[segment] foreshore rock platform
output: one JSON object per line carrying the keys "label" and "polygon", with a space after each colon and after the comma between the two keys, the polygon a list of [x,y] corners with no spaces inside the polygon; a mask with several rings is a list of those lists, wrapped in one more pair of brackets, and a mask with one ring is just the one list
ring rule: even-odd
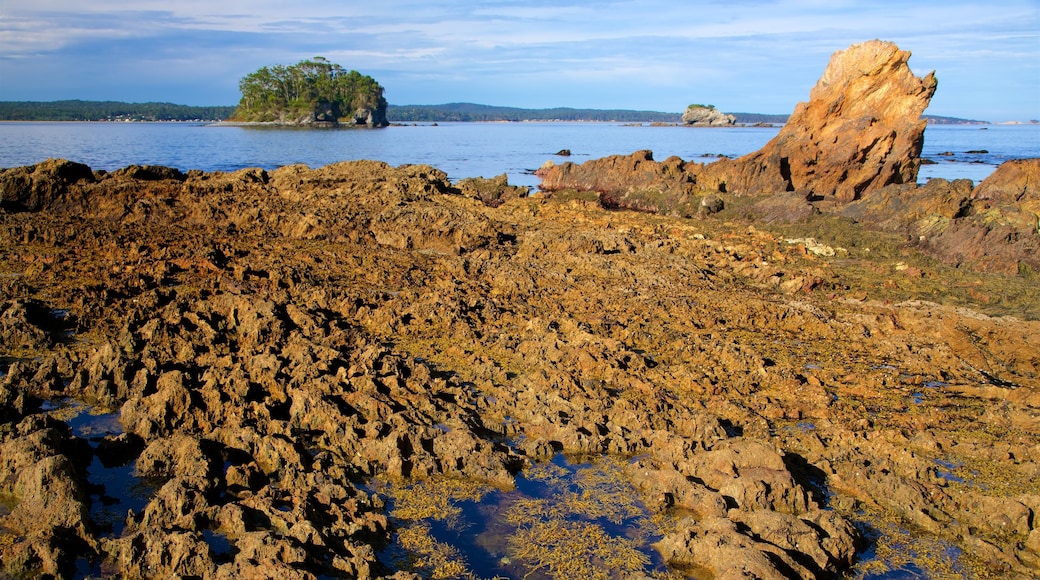
{"label": "foreshore rock platform", "polygon": [[[686,217],[604,209],[598,194],[575,191],[529,196],[499,180],[452,182],[436,168],[364,161],[218,174],[137,165],[106,174],[66,160],[0,171],[0,560],[7,575],[235,578],[544,576],[571,577],[820,578],[913,566],[937,577],[1029,577],[1040,572],[1040,306],[1030,268],[1011,274],[943,263],[899,228],[867,228],[838,213],[810,212],[798,220],[762,221],[747,209],[775,198],[729,197],[709,214]],[[539,484],[552,491],[563,465],[603,465],[543,498],[502,501],[474,533],[503,538],[478,552],[454,548],[430,530],[463,517],[461,507]],[[123,466],[150,486],[140,507],[111,523],[96,516],[114,492],[96,479],[99,466]],[[71,400],[118,418],[117,428],[93,435],[71,428],[62,413]],[[650,534],[610,532],[609,523],[634,519]]]}

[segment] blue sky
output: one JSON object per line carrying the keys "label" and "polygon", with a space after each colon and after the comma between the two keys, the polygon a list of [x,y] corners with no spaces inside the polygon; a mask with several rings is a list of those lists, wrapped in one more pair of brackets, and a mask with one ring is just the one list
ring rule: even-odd
{"label": "blue sky", "polygon": [[787,113],[807,97],[833,52],[871,38],[887,39],[912,52],[911,66],[919,76],[935,69],[940,86],[927,113],[995,121],[1040,119],[1040,0],[944,0],[904,1],[790,0],[660,1],[488,0],[469,2],[438,0],[388,0],[363,2],[256,0],[192,0],[157,2],[138,0],[0,0],[0,100],[84,100],[163,101],[196,105],[234,105],[239,100],[238,79],[262,66],[294,63],[317,55],[372,76],[384,86],[390,104],[432,104],[459,102],[538,108],[558,106],[680,111],[690,103],[710,103],[727,112]]}

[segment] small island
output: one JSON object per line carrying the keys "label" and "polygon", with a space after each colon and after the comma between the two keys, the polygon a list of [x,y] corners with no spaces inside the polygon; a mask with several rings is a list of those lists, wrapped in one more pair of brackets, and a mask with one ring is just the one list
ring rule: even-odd
{"label": "small island", "polygon": [[353,126],[384,127],[388,125],[386,117],[387,106],[383,87],[371,77],[343,67],[319,56],[290,66],[279,65],[261,68],[245,76],[240,82],[241,100],[228,121],[242,123],[264,123],[284,125],[320,127]]}
{"label": "small island", "polygon": [[717,110],[714,105],[690,104],[682,116],[683,124],[687,126],[710,126],[714,127],[723,126],[732,126],[736,124],[736,119],[735,115],[723,113]]}

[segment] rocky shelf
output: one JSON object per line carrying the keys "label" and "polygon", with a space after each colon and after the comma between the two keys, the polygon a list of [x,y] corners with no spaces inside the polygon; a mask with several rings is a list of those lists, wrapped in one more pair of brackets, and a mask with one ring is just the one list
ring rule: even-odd
{"label": "rocky shelf", "polygon": [[683,165],[630,156],[650,170],[639,188],[564,188],[532,195],[499,179],[452,182],[436,168],[363,161],[215,174],[141,165],[106,173],[63,159],[0,172],[0,560],[11,576],[368,578],[469,577],[830,577],[910,569],[940,577],[1027,577],[1040,571],[1040,315],[1034,266],[1038,161],[1008,163],[988,181],[845,188],[822,169],[831,192],[681,190],[680,211],[639,206],[637,194]]}

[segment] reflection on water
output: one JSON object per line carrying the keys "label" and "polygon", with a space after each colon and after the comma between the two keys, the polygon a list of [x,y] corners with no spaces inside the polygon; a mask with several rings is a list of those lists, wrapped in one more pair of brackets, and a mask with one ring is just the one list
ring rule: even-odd
{"label": "reflection on water", "polygon": [[445,476],[404,486],[385,484],[378,490],[387,495],[396,531],[394,544],[385,550],[382,557],[392,568],[404,568],[432,577],[460,576],[525,578],[615,578],[665,572],[664,562],[650,544],[660,538],[657,525],[637,498],[638,494],[623,480],[621,463],[604,457],[582,464],[559,454],[550,462],[533,466],[517,476],[515,490],[505,491]]}
{"label": "reflection on water", "polygon": [[87,479],[90,504],[90,520],[101,536],[117,537],[122,533],[129,510],[140,513],[156,490],[155,483],[136,476],[134,464],[136,453],[125,453],[126,445],[112,444],[123,432],[118,412],[102,412],[81,402],[70,399],[63,399],[55,401],[44,401],[43,410],[67,423],[75,436],[85,439],[89,444],[93,452],[92,460],[87,469]]}

